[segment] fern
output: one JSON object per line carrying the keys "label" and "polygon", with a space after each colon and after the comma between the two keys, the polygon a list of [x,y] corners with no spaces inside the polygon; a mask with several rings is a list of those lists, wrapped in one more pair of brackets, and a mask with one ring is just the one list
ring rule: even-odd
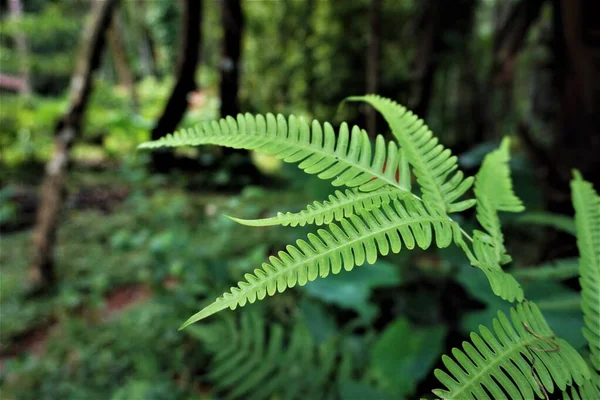
{"label": "fern", "polygon": [[338,382],[348,378],[352,370],[352,360],[348,352],[340,350],[338,343],[331,341],[319,346],[314,343],[312,335],[304,325],[299,323],[293,326],[288,341],[280,324],[267,324],[261,315],[254,310],[241,315],[241,323],[237,324],[230,318],[196,329],[193,334],[204,341],[213,355],[207,378],[214,386],[217,391],[229,399],[264,399],[277,398],[294,399],[315,398],[332,399],[337,398]]}
{"label": "fern", "polygon": [[265,298],[267,294],[271,296],[297,284],[301,286],[317,278],[339,273],[343,268],[349,272],[355,266],[361,266],[366,262],[373,265],[379,254],[398,253],[402,248],[413,249],[415,245],[422,249],[429,248],[435,236],[436,244],[439,248],[447,247],[460,233],[459,225],[433,210],[428,210],[419,202],[407,201],[403,204],[394,200],[391,205],[382,205],[381,209],[366,211],[341,221],[339,226],[334,223],[329,225],[329,230],[319,229],[317,235],[309,234],[306,240],[298,240],[295,246],[288,245],[285,251],[279,252],[277,257],[273,256],[252,274],[245,274],[246,282],[241,282],[204,309],[194,315],[183,324],[180,329],[209,316],[228,307],[232,309]]}
{"label": "fern", "polygon": [[464,179],[464,174],[460,171],[454,172],[458,169],[456,156],[452,156],[450,150],[443,147],[422,120],[404,107],[390,100],[374,95],[348,97],[346,101],[363,101],[371,105],[381,113],[390,126],[392,132],[405,152],[409,163],[413,166],[417,180],[423,192],[423,199],[431,208],[436,208],[438,212],[452,213],[465,210],[475,205],[475,199],[470,199],[456,202],[471,186],[473,182],[473,177]]}
{"label": "fern", "polygon": [[453,357],[443,356],[442,360],[449,373],[436,368],[435,375],[447,389],[433,391],[438,396],[445,399],[476,399],[480,400],[492,398],[531,399],[536,395],[542,399],[545,392],[554,393],[556,388],[563,391],[572,384],[582,385],[591,377],[584,360],[567,342],[554,336],[538,308],[532,303],[521,303],[510,311],[512,324],[504,313],[498,311],[498,317],[493,322],[493,333],[485,327],[480,327],[480,334],[471,333],[471,342],[464,342],[462,350],[454,348],[452,352]]}
{"label": "fern", "polygon": [[600,198],[590,183],[584,180],[579,173],[575,171],[575,178],[571,183],[573,203],[575,210],[575,222],[577,230],[577,242],[580,254],[579,272],[582,291],[582,302],[581,306],[584,314],[585,327],[583,333],[590,346],[592,366],[600,373]]}
{"label": "fern", "polygon": [[270,226],[274,225],[293,226],[302,226],[309,224],[322,225],[348,218],[352,215],[378,208],[385,204],[389,204],[392,200],[401,198],[401,193],[389,186],[387,186],[378,190],[369,192],[360,192],[356,190],[348,189],[343,193],[337,190],[334,195],[330,195],[328,200],[323,202],[314,202],[305,209],[297,213],[278,213],[276,217],[252,220],[229,217],[231,219],[243,225],[252,226]]}
{"label": "fern", "polygon": [[336,137],[333,127],[328,123],[322,125],[314,120],[311,127],[304,118],[289,117],[287,121],[282,115],[275,116],[271,114],[261,115],[239,114],[236,121],[231,116],[216,122],[199,124],[193,129],[179,131],[152,142],[143,143],[139,148],[151,148],[189,146],[208,144],[228,146],[233,148],[257,150],[276,157],[290,163],[299,163],[298,167],[308,174],[315,174],[322,179],[333,179],[332,185],[339,186],[357,187],[362,191],[372,191],[389,184],[405,194],[410,194],[409,182],[397,182],[396,175],[401,164],[400,156],[397,145],[391,141],[386,144],[381,134],[376,137],[374,152],[367,134],[356,126],[350,131],[347,124],[342,124]]}
{"label": "fern", "polygon": [[565,259],[555,260],[555,261],[535,267],[524,268],[518,269],[513,271],[513,276],[519,280],[524,281],[560,281],[575,277],[579,275],[579,261],[575,258],[567,258]]}

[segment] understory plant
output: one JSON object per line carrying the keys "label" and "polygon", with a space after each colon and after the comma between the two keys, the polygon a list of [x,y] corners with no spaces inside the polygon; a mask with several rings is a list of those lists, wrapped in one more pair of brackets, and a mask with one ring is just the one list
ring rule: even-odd
{"label": "understory plant", "polygon": [[[576,172],[571,183],[579,252],[579,271],[585,327],[583,333],[589,345],[589,354],[582,356],[568,343],[554,334],[537,305],[528,300],[518,281],[505,267],[512,262],[504,243],[498,212],[522,212],[524,206],[513,190],[509,167],[509,139],[505,138],[497,149],[487,154],[476,177],[466,177],[458,168],[457,157],[443,146],[421,119],[399,104],[374,94],[346,99],[368,103],[384,116],[396,141],[387,141],[380,134],[372,141],[364,130],[343,123],[336,133],[331,124],[280,115],[240,115],[202,124],[141,145],[140,148],[216,145],[259,151],[276,157],[341,188],[323,202],[316,201],[298,213],[281,213],[271,218],[248,220],[230,217],[241,224],[253,226],[286,225],[295,226],[316,225],[320,228],[271,257],[242,281],[186,321],[181,329],[227,308],[235,309],[309,282],[374,262],[382,255],[420,248],[459,246],[474,267],[484,273],[494,294],[514,304],[508,315],[499,311],[490,327],[481,326],[478,332],[472,332],[469,341],[442,358],[445,370],[437,369],[435,375],[444,388],[433,390],[436,396],[446,399],[522,399],[560,397],[578,399],[600,398],[600,198],[592,186]],[[460,223],[460,213],[474,207],[480,228],[468,233]],[[220,368],[223,373],[236,374],[236,369]],[[262,378],[267,386],[270,377],[266,374]]]}

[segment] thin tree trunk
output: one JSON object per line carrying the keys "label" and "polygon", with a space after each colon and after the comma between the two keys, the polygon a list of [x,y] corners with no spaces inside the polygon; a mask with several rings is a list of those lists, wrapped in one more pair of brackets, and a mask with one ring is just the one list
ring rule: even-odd
{"label": "thin tree trunk", "polygon": [[99,66],[101,54],[104,46],[104,35],[109,26],[112,12],[117,0],[94,0],[89,21],[84,31],[76,68],[70,84],[70,107],[58,122],[55,129],[55,148],[52,156],[46,166],[45,175],[41,189],[41,202],[38,209],[34,231],[34,255],[30,270],[30,277],[34,285],[40,287],[47,287],[56,281],[54,262],[54,250],[57,231],[64,199],[65,185],[69,160],[69,150],[81,130],[81,124],[92,87],[92,73]]}
{"label": "thin tree trunk", "polygon": [[[381,23],[381,0],[371,0],[369,8],[369,32],[367,53],[366,80],[366,93],[377,94],[378,88],[379,67],[380,49]],[[367,131],[370,136],[374,138],[377,133],[377,112],[370,106],[367,110]]]}
{"label": "thin tree trunk", "polygon": [[[27,39],[26,35],[19,31],[15,36],[15,42],[18,55],[19,53],[21,68],[21,74],[22,84],[19,90],[22,95],[29,96],[31,92],[30,70],[29,65],[29,53]],[[9,0],[9,10],[11,19],[18,22],[22,16],[22,5],[21,0]]]}
{"label": "thin tree trunk", "polygon": [[560,104],[560,111],[555,115],[553,141],[549,158],[559,169],[559,175],[548,179],[549,188],[548,207],[552,212],[570,212],[569,182],[572,168],[578,168],[585,177],[593,182],[596,187],[600,187],[600,133],[600,70],[600,24],[597,17],[600,7],[596,1],[582,0],[577,1],[565,0],[553,0],[554,10],[554,81]]}
{"label": "thin tree trunk", "polygon": [[429,108],[434,81],[435,73],[437,70],[439,62],[438,57],[441,50],[441,36],[443,29],[441,25],[443,8],[439,0],[427,0],[422,2],[423,6],[423,12],[418,29],[420,37],[418,41],[417,52],[414,64],[415,77],[412,92],[412,109],[420,118],[426,118]]}
{"label": "thin tree trunk", "polygon": [[137,114],[139,111],[139,104],[135,87],[135,79],[128,62],[125,46],[121,39],[122,26],[117,10],[114,10],[112,18],[112,23],[108,31],[108,38],[112,55],[120,82],[126,87],[129,93],[132,110]]}
{"label": "thin tree trunk", "polygon": [[220,66],[221,76],[219,91],[221,103],[220,110],[221,117],[230,116],[234,116],[239,113],[238,93],[239,91],[239,66],[242,48],[242,37],[245,23],[241,5],[241,0],[220,0],[223,32],[222,49]]}
{"label": "thin tree trunk", "polygon": [[[151,139],[156,140],[169,133],[174,132],[182,119],[188,106],[188,95],[197,88],[195,77],[200,52],[201,42],[202,0],[183,0],[181,14],[180,46],[176,71],[176,83],[166,104],[164,110],[151,133]],[[173,157],[170,152],[152,152],[152,161],[154,170],[161,172],[166,172],[172,167]]]}

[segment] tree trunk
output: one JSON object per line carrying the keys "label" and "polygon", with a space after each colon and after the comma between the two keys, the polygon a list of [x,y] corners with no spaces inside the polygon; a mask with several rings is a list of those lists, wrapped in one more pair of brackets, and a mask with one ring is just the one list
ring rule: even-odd
{"label": "tree trunk", "polygon": [[219,91],[221,103],[220,110],[221,117],[230,116],[234,116],[239,113],[238,93],[239,91],[239,65],[242,48],[242,36],[244,28],[244,18],[241,6],[241,0],[221,0],[221,16],[223,31],[222,48],[220,68],[221,75]]}
{"label": "tree trunk", "polygon": [[108,38],[112,57],[114,61],[120,83],[128,90],[132,109],[135,113],[139,113],[139,104],[135,87],[135,79],[128,62],[126,50],[124,44],[121,39],[122,33],[122,25],[118,15],[118,11],[114,10],[112,18],[112,23],[108,31]]}
{"label": "tree trunk", "polygon": [[[197,88],[195,77],[200,52],[201,42],[202,0],[183,0],[181,14],[180,45],[176,73],[176,83],[166,104],[163,112],[151,133],[152,140],[156,140],[176,130],[183,117],[188,106],[188,95]],[[172,153],[164,151],[157,151],[152,153],[152,162],[154,170],[161,172],[166,172],[171,168],[173,161]]]}
{"label": "tree trunk", "polygon": [[[20,32],[15,35],[15,42],[18,55],[19,53],[21,68],[21,74],[22,84],[19,89],[19,90],[22,95],[29,96],[31,92],[30,70],[29,65],[29,53],[26,35],[22,32]],[[11,19],[18,22],[22,16],[22,5],[21,0],[9,0],[9,10]]]}
{"label": "tree trunk", "polygon": [[[377,94],[378,88],[379,65],[380,51],[381,21],[381,0],[371,0],[369,8],[369,30],[367,54],[366,77],[366,93]],[[377,112],[370,106],[367,110],[367,132],[371,137],[375,137],[377,133]]]}
{"label": "tree trunk", "polygon": [[411,98],[412,109],[420,118],[426,118],[429,108],[430,101],[433,88],[435,73],[439,64],[438,56],[442,50],[441,41],[441,35],[443,30],[441,25],[443,9],[440,0],[426,0],[420,3],[423,4],[422,14],[418,23],[417,29],[419,38],[417,42],[417,51],[414,63],[414,80]]}
{"label": "tree trunk", "polygon": [[58,122],[55,129],[55,148],[52,156],[46,166],[45,175],[41,189],[41,202],[38,209],[34,231],[34,255],[30,270],[30,277],[34,285],[38,287],[47,287],[56,281],[54,265],[54,250],[57,230],[64,198],[66,176],[69,159],[69,150],[81,130],[81,123],[92,87],[92,73],[99,66],[101,54],[104,46],[104,34],[109,26],[112,13],[116,0],[95,0],[93,4],[90,19],[84,31],[75,71],[70,83],[70,107]]}
{"label": "tree trunk", "polygon": [[600,133],[600,68],[600,24],[597,16],[600,11],[597,2],[588,0],[553,0],[554,10],[554,81],[560,104],[560,112],[556,113],[553,123],[554,127],[553,143],[548,157],[559,169],[558,176],[548,177],[549,190],[548,205],[551,212],[567,212],[571,211],[569,183],[572,168],[576,168],[597,187],[600,187]]}

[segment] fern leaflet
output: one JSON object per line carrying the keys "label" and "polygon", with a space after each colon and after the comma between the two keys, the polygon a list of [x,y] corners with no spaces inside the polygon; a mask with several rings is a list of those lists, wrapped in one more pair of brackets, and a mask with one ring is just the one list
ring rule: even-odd
{"label": "fern leaflet", "polygon": [[270,263],[265,263],[252,274],[245,274],[246,281],[242,282],[186,321],[180,329],[209,316],[228,307],[232,309],[265,298],[267,294],[271,296],[297,284],[302,286],[318,277],[327,277],[330,273],[337,274],[343,268],[348,271],[367,262],[371,264],[375,262],[379,254],[386,255],[390,252],[398,253],[404,245],[408,250],[417,246],[423,249],[430,247],[435,235],[436,245],[441,248],[447,247],[456,237],[460,237],[460,228],[444,214],[440,214],[433,210],[428,210],[419,202],[408,201],[403,204],[394,200],[391,205],[384,205],[379,209],[363,212],[340,221],[339,226],[334,223],[329,225],[329,230],[319,229],[316,234],[308,234],[308,241],[298,240],[295,246],[290,245],[278,253],[278,257],[273,256],[269,258]]}
{"label": "fern leaflet", "polygon": [[486,156],[480,169],[475,178],[475,192],[477,201],[476,212],[477,219],[487,232],[476,231],[473,239],[491,247],[495,255],[496,262],[502,265],[511,261],[504,246],[504,240],[498,215],[498,211],[515,212],[520,212],[524,210],[523,204],[513,191],[508,163],[510,158],[509,153],[509,139],[505,138],[498,149],[490,153]]}
{"label": "fern leaflet", "polygon": [[401,193],[388,186],[378,190],[369,192],[361,192],[354,189],[347,189],[344,193],[338,190],[325,201],[321,202],[315,201],[304,210],[296,213],[278,213],[275,217],[251,220],[229,217],[231,219],[243,225],[252,226],[271,226],[275,225],[292,226],[303,226],[307,224],[312,224],[319,225],[328,224],[334,221],[340,221],[362,211],[367,211],[380,207],[384,204],[389,204],[392,200],[401,198]]}
{"label": "fern leaflet", "polygon": [[398,169],[402,164],[401,155],[396,144],[391,142],[386,143],[381,134],[376,137],[374,152],[368,136],[365,131],[355,126],[350,131],[346,122],[341,125],[337,139],[333,127],[327,122],[323,126],[315,120],[310,127],[304,118],[289,117],[287,121],[283,116],[239,114],[236,120],[230,117],[209,123],[205,122],[192,129],[179,131],[154,141],[143,143],[138,148],[151,148],[206,145],[207,144],[220,145],[235,148],[261,151],[290,163],[299,163],[298,167],[308,174],[316,174],[319,178],[327,180],[332,179],[332,185],[339,186],[355,187],[363,191],[371,191],[389,185],[406,194],[410,194],[410,182],[397,182],[396,173],[402,172]]}
{"label": "fern leaflet", "polygon": [[381,113],[390,126],[393,134],[406,154],[408,161],[413,167],[417,180],[423,192],[423,199],[430,207],[434,207],[440,212],[450,213],[462,211],[471,207],[475,204],[475,199],[470,199],[456,202],[471,186],[473,182],[472,176],[465,179],[462,172],[458,171],[451,175],[458,168],[456,156],[452,156],[450,150],[444,148],[423,121],[404,107],[390,100],[374,95],[348,97],[346,101],[364,101],[372,106]]}
{"label": "fern leaflet", "polygon": [[462,351],[456,348],[452,350],[453,357],[443,356],[443,362],[450,374],[439,369],[435,369],[435,376],[448,390],[433,390],[436,395],[445,399],[473,399],[482,400],[491,398],[530,399],[534,398],[534,392],[540,399],[544,397],[545,392],[554,393],[556,387],[563,392],[570,384],[582,385],[590,378],[590,372],[582,357],[566,341],[555,337],[538,308],[532,303],[521,303],[510,311],[512,324],[504,313],[498,311],[498,317],[493,322],[493,332],[484,326],[480,326],[480,334],[471,333],[471,342],[464,342]]}

